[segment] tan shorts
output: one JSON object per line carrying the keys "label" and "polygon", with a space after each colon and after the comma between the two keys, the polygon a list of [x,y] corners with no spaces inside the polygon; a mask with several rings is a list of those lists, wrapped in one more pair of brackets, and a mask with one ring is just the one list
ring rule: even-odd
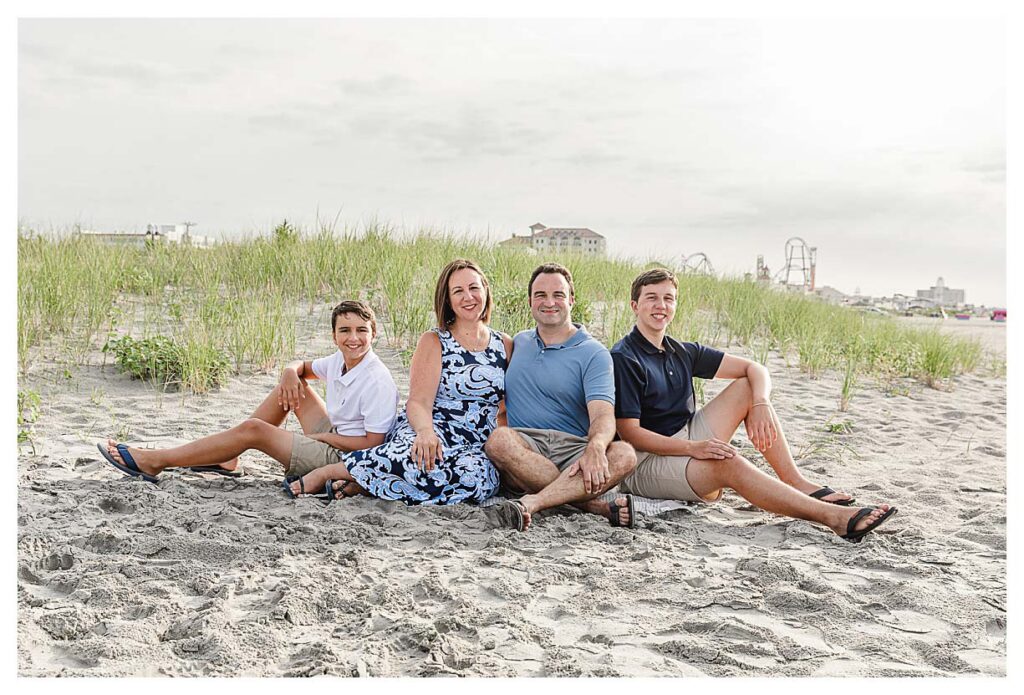
{"label": "tan shorts", "polygon": [[[649,498],[701,502],[715,501],[721,497],[721,490],[715,499],[710,500],[700,497],[691,487],[686,478],[686,470],[691,460],[690,456],[665,456],[637,450],[637,467],[620,484],[620,490]],[[688,425],[672,436],[676,438],[691,440],[703,440],[713,438],[715,435],[706,422],[702,411],[698,410]]]}
{"label": "tan shorts", "polygon": [[587,438],[574,435],[557,430],[524,428],[513,428],[523,439],[531,449],[552,461],[560,472],[582,457],[589,441]]}
{"label": "tan shorts", "polygon": [[[293,433],[293,440],[289,467],[287,471],[288,475],[305,475],[315,469],[331,464],[338,463],[341,457],[341,452],[327,444],[310,438],[301,433]],[[314,429],[314,433],[329,433],[334,430],[329,418],[325,417]]]}

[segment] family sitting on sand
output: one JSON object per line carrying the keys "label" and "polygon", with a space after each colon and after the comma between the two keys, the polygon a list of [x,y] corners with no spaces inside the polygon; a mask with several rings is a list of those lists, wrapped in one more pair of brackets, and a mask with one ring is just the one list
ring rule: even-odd
{"label": "family sitting on sand", "polygon": [[[824,524],[846,540],[858,542],[898,511],[887,504],[854,508],[852,496],[809,482],[796,466],[770,399],[771,379],[765,366],[697,343],[681,342],[665,334],[676,311],[678,281],[668,269],[647,270],[632,281],[631,304],[637,325],[609,351],[570,318],[575,297],[572,273],[561,264],[547,263],[535,268],[528,283],[528,302],[537,327],[510,338],[488,327],[494,303],[485,274],[473,261],[459,259],[446,265],[438,280],[433,303],[438,326],[421,335],[411,361],[409,397],[404,411],[396,412],[400,396],[390,373],[371,349],[377,330],[374,312],[362,301],[344,301],[332,310],[332,335],[339,352],[313,361],[295,361],[284,368],[279,384],[246,422],[223,432],[171,449],[137,449],[111,440],[98,446],[105,459],[124,473],[153,482],[166,467],[182,467],[238,475],[238,455],[249,449],[261,450],[285,466],[285,490],[291,495],[317,494],[336,499],[361,494],[413,504],[479,503],[499,493],[510,500],[494,506],[502,525],[525,532],[537,512],[565,503],[607,518],[613,526],[635,527],[634,496],[701,502],[715,502],[728,487],[765,511]],[[754,446],[779,477],[767,475],[741,456],[729,442],[742,421]],[[732,379],[732,383],[700,410],[695,407],[692,377]],[[290,411],[298,417],[302,435],[279,428]],[[308,379],[326,380],[326,403],[307,385]],[[619,494],[604,502],[599,497],[618,486]]]}

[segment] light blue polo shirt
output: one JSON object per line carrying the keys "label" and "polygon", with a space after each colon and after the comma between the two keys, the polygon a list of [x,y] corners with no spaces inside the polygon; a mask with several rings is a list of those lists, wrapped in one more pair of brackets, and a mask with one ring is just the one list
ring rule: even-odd
{"label": "light blue polo shirt", "polygon": [[513,427],[557,430],[583,437],[587,436],[590,424],[587,402],[601,400],[614,404],[615,398],[613,361],[608,350],[585,331],[581,324],[574,324],[578,331],[563,344],[545,346],[535,329],[520,332],[514,338],[513,356],[505,375],[507,424]]}

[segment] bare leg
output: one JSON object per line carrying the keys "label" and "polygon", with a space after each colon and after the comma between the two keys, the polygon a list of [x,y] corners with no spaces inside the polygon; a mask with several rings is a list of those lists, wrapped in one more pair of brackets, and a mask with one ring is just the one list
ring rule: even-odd
{"label": "bare leg", "polygon": [[[859,509],[838,506],[814,499],[760,470],[743,457],[737,455],[730,459],[714,460],[691,459],[686,469],[687,481],[696,493],[706,499],[716,499],[723,487],[731,488],[754,505],[775,514],[817,522],[830,528],[839,535],[845,534],[848,522]],[[889,505],[879,505],[880,509],[859,522],[855,528],[860,531],[889,509]]]}
{"label": "bare leg", "polygon": [[[745,422],[752,407],[752,391],[748,380],[744,377],[735,380],[706,405],[702,410],[705,421],[718,439],[729,441],[741,422]],[[817,490],[820,486],[806,479],[796,466],[783,430],[780,425],[778,439],[767,449],[761,452],[780,480],[806,495]],[[838,492],[823,498],[825,502],[841,501],[853,498],[849,494]]]}
{"label": "bare leg", "polygon": [[[300,405],[294,412],[304,433],[311,433],[327,415],[326,406],[317,393],[303,380],[303,391],[306,397],[300,400]],[[272,390],[251,415],[251,419],[258,419],[275,426],[281,426],[291,411],[282,406],[280,402],[280,384]],[[238,456],[216,464],[227,470],[236,470],[238,463]]]}
{"label": "bare leg", "polygon": [[[634,468],[636,459],[632,448],[620,442],[614,443],[608,449],[610,480],[602,489],[590,494],[586,493],[581,475],[569,476],[567,471],[560,472],[552,462],[529,447],[518,433],[508,427],[500,427],[490,436],[484,450],[505,479],[506,485],[529,493],[520,499],[525,508],[526,526],[530,524],[530,514],[561,504],[570,503],[586,511],[608,517],[611,513],[609,504],[593,499],[616,485]],[[624,508],[625,498],[616,498],[616,504],[620,505],[620,523],[629,523],[628,510]]]}
{"label": "bare leg", "polygon": [[[230,429],[181,446],[168,449],[138,449],[129,447],[128,451],[140,469],[150,475],[157,475],[166,468],[215,465],[219,462],[229,461],[248,449],[257,449],[269,455],[284,465],[286,469],[290,462],[293,434],[260,419],[249,419]],[[123,462],[114,440],[108,440],[108,451],[115,460]]]}

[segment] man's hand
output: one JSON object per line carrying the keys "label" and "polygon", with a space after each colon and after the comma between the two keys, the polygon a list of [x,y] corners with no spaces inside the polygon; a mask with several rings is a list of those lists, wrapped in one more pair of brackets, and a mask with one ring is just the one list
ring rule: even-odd
{"label": "man's hand", "polygon": [[587,494],[599,493],[607,483],[610,478],[609,466],[605,448],[599,445],[590,444],[586,449],[580,459],[573,463],[568,470],[571,477],[581,473],[583,477],[584,488]]}
{"label": "man's hand", "polygon": [[409,456],[419,467],[421,471],[429,472],[433,470],[436,461],[443,461],[443,448],[440,440],[433,430],[426,430],[417,433]]}
{"label": "man's hand", "polygon": [[301,400],[305,398],[305,394],[306,384],[298,375],[295,369],[288,367],[283,370],[280,382],[280,387],[278,401],[279,405],[285,410],[296,411],[299,409]]}
{"label": "man's hand", "polygon": [[719,459],[717,460],[731,458],[736,454],[736,450],[728,443],[715,438],[704,440],[696,440],[691,442],[691,450],[690,457],[698,459]]}
{"label": "man's hand", "polygon": [[747,434],[755,448],[762,453],[771,447],[778,438],[778,433],[780,428],[778,420],[773,407],[769,402],[763,401],[764,405],[756,405],[752,407],[746,419]]}

